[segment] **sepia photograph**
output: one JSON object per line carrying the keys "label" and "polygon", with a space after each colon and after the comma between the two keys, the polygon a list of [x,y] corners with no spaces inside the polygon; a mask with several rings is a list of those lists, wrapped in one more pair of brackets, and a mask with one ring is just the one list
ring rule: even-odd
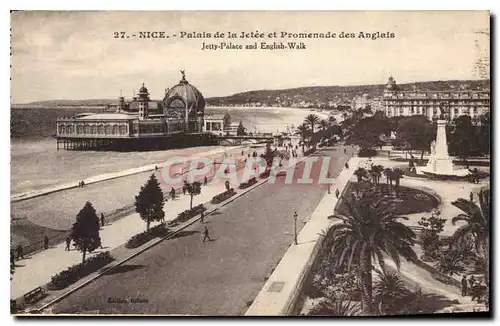
{"label": "sepia photograph", "polygon": [[490,11],[18,11],[10,12],[10,314],[16,316],[198,316],[409,317],[491,317],[490,296],[491,138]]}

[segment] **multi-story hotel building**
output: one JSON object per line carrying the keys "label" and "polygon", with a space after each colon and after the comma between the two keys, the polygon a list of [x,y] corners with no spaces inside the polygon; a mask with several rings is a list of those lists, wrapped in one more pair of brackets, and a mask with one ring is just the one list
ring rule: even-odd
{"label": "multi-story hotel building", "polygon": [[383,103],[386,115],[389,117],[402,116],[423,115],[432,120],[440,118],[443,113],[444,119],[451,120],[462,115],[468,115],[472,118],[477,117],[490,110],[490,91],[466,90],[436,91],[400,91],[393,77],[390,77],[388,82],[385,87],[383,97]]}

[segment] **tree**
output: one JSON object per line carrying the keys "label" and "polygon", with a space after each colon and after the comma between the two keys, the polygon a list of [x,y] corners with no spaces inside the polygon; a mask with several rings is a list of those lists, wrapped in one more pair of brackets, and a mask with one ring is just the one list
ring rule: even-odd
{"label": "tree", "polygon": [[98,217],[96,211],[90,202],[86,202],[84,206],[76,216],[76,222],[73,224],[70,237],[74,242],[75,247],[82,252],[82,262],[84,262],[87,252],[91,252],[98,248],[101,244],[99,233],[100,226]]}
{"label": "tree", "polygon": [[424,116],[411,116],[400,120],[397,129],[397,141],[408,144],[411,150],[421,150],[421,161],[423,158],[424,152],[430,148],[430,144],[436,137],[436,127],[433,127],[432,123]]}
{"label": "tree", "polygon": [[15,272],[15,254],[13,250],[10,250],[10,271],[11,279]]}
{"label": "tree", "polygon": [[377,269],[376,272],[378,279],[375,283],[374,287],[375,297],[375,301],[378,302],[378,309],[381,315],[383,315],[390,311],[395,302],[407,295],[409,291],[406,289],[404,281],[398,273],[384,270],[381,271]]}
{"label": "tree", "polygon": [[241,120],[240,120],[237,130],[237,136],[241,136],[246,135],[246,133],[245,129],[246,129],[243,125]]}
{"label": "tree", "polygon": [[325,130],[329,127],[329,122],[325,119],[321,119],[318,123],[318,125],[321,129],[322,130],[324,131]]}
{"label": "tree", "polygon": [[393,169],[391,178],[395,181],[395,185],[396,189],[399,187],[400,183],[400,179],[403,178],[404,174],[402,170],[398,168],[394,168],[396,169]]}
{"label": "tree", "polygon": [[357,182],[360,183],[363,181],[363,178],[367,177],[368,173],[366,169],[360,167],[354,171],[354,176],[355,174],[357,178]]}
{"label": "tree", "polygon": [[307,125],[304,122],[303,124],[298,126],[297,129],[296,133],[300,135],[302,144],[302,152],[306,151],[304,149],[304,148],[307,137],[310,135],[311,131],[312,130],[309,130]]}
{"label": "tree", "polygon": [[305,117],[304,123],[309,125],[311,129],[311,134],[314,134],[314,130],[315,126],[319,124],[320,118],[315,114],[310,114]]}
{"label": "tree", "polygon": [[390,168],[385,168],[383,171],[383,173],[386,178],[387,184],[391,186],[392,186],[392,169]]}
{"label": "tree", "polygon": [[266,162],[266,167],[268,168],[272,166],[272,164],[273,160],[276,155],[276,151],[272,150],[270,144],[267,144],[266,147],[265,151],[261,156]]}
{"label": "tree", "polygon": [[164,205],[165,201],[163,193],[159,183],[156,178],[155,174],[152,174],[149,179],[144,186],[142,186],[138,195],[139,196],[135,196],[135,210],[146,223],[148,231],[151,222],[164,220],[165,214],[163,210]]}
{"label": "tree", "polygon": [[382,173],[384,170],[383,166],[379,165],[373,165],[371,168],[370,173],[371,173],[374,184],[378,185],[382,174]]}
{"label": "tree", "polygon": [[347,135],[346,140],[346,144],[355,144],[361,147],[361,150],[364,151],[382,145],[383,143],[380,138],[381,136],[390,133],[390,128],[388,120],[385,118],[381,118],[377,116],[370,117],[364,118],[358,121],[351,127],[346,131]]}
{"label": "tree", "polygon": [[195,195],[199,195],[201,192],[201,183],[197,181],[194,182],[185,184],[186,188],[186,190],[190,196],[190,209],[194,208],[193,207],[193,198]]}
{"label": "tree", "polygon": [[[454,225],[459,221],[465,222],[465,224],[459,227],[454,233],[452,237],[452,245],[453,245],[466,241],[467,237],[472,236],[475,241],[475,249],[478,254],[482,256],[485,262],[489,262],[489,257],[490,207],[490,189],[478,192],[479,201],[479,205],[466,199],[460,198],[452,202],[453,205],[464,212],[452,218],[452,224]],[[488,265],[487,263],[484,271],[485,279],[485,283],[488,287],[489,276]]]}
{"label": "tree", "polygon": [[464,115],[454,119],[454,128],[450,135],[449,148],[451,154],[459,156],[466,164],[467,159],[475,149],[476,146],[473,142],[474,137],[476,129],[472,124],[470,116]]}
{"label": "tree", "polygon": [[382,269],[385,269],[384,253],[390,257],[399,269],[401,256],[410,261],[416,261],[417,257],[412,247],[415,243],[415,233],[408,227],[397,220],[402,219],[406,220],[409,218],[396,216],[391,208],[391,203],[383,199],[376,199],[372,192],[366,192],[360,200],[354,200],[346,202],[347,214],[330,216],[340,219],[342,223],[338,223],[331,228],[333,236],[331,251],[338,267],[346,263],[349,270],[353,264],[358,264],[362,283],[362,295],[363,311],[365,315],[372,315],[372,259],[376,259]]}
{"label": "tree", "polygon": [[430,218],[422,217],[418,224],[422,227],[422,231],[420,235],[421,245],[424,252],[425,257],[421,259],[434,260],[438,259],[440,254],[439,250],[440,246],[439,247],[440,242],[439,235],[443,230],[446,219],[440,217],[440,211],[433,211]]}

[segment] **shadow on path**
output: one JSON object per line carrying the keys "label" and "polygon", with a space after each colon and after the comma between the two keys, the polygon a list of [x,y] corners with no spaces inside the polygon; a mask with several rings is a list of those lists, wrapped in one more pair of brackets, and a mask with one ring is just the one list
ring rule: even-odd
{"label": "shadow on path", "polygon": [[169,240],[178,238],[191,235],[198,233],[201,233],[198,231],[180,231],[180,232],[169,238]]}
{"label": "shadow on path", "polygon": [[135,270],[140,269],[146,267],[143,265],[121,265],[110,270],[103,274],[106,275],[112,275],[117,274],[124,273]]}

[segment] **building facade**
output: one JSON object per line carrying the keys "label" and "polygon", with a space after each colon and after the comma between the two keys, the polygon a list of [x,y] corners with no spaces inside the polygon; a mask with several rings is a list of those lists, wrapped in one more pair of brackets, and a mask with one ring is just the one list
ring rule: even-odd
{"label": "building facade", "polygon": [[472,119],[490,111],[490,91],[466,90],[438,91],[400,91],[393,77],[390,77],[388,82],[385,87],[383,97],[383,103],[385,114],[389,117],[403,116],[422,115],[426,116],[430,121],[440,118],[451,120],[462,115],[469,115]]}
{"label": "building facade", "polygon": [[[63,141],[66,149],[66,142],[70,143],[69,148],[79,148],[81,144],[88,147],[97,147],[103,144],[117,143],[121,140],[144,140],[141,144],[153,143],[157,145],[162,138],[178,134],[198,134],[203,133],[205,101],[201,93],[186,80],[184,72],[182,70],[182,78],[179,83],[166,91],[164,98],[159,106],[156,101],[150,101],[148,89],[143,84],[134,100],[130,104],[126,104],[124,99],[121,95],[118,100],[116,112],[106,113],[89,113],[79,114],[69,118],[62,118],[57,120],[56,138]],[[153,110],[149,107],[153,103]]]}

